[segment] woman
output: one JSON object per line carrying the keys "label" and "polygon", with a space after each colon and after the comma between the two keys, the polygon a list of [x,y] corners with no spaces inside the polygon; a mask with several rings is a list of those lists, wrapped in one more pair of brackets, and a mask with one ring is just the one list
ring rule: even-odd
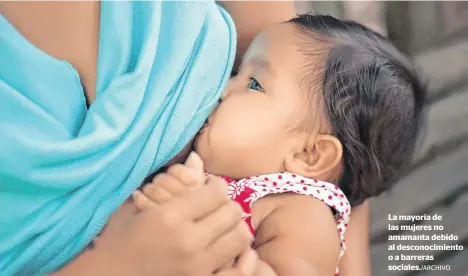
{"label": "woman", "polygon": [[[213,3],[184,2],[143,2],[121,3],[108,2],[0,3],[0,34],[0,95],[2,136],[0,153],[4,158],[0,165],[0,210],[13,209],[11,213],[1,212],[0,267],[2,274],[27,274],[48,273],[61,267],[80,252],[99,232],[109,217],[139,185],[145,176],[165,164],[186,145],[203,123],[219,97],[235,59],[239,60],[254,36],[266,26],[288,19],[294,15],[293,3],[260,3],[226,2],[224,6],[237,24],[238,39],[237,56],[234,55],[235,33],[231,19]],[[185,265],[191,268],[190,275],[201,275],[201,271],[218,270],[218,275],[236,275],[249,270],[249,260],[255,260],[248,248],[247,229],[239,227],[241,216],[236,217],[213,185],[208,185],[198,193],[194,193],[188,203],[175,204],[153,217],[166,218],[168,212],[182,212],[202,203],[205,194],[216,195],[220,200],[207,207],[197,225],[199,232],[208,231],[214,226],[208,223],[210,217],[231,218],[219,222],[220,236],[231,237],[210,252],[200,249],[184,255],[184,246],[177,243],[178,239],[195,233],[182,232],[177,236],[166,236],[179,226],[162,219],[150,228],[155,240],[124,250],[116,250],[115,243],[125,249],[125,243],[112,236],[126,226],[125,212],[132,212],[131,205],[125,204],[114,213],[102,237],[108,247],[88,249],[56,274],[135,274],[137,267],[144,267],[149,261],[166,265],[147,270],[166,275]],[[367,209],[365,205],[355,210],[348,232],[349,250],[362,251],[348,256],[364,256],[357,260],[343,259],[343,275],[368,275]],[[188,261],[195,254],[199,256],[226,256],[209,264],[202,261],[195,264]],[[223,263],[242,254],[239,267],[220,269]],[[160,252],[170,252],[174,254],[145,254],[148,243],[156,245]],[[121,251],[136,258],[117,255],[110,259],[104,257],[114,251]],[[220,241],[214,237],[208,243]]]}

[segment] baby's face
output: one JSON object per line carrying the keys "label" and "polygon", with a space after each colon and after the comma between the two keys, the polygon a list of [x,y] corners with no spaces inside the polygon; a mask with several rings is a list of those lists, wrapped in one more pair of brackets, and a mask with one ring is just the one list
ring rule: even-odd
{"label": "baby's face", "polygon": [[310,104],[306,95],[300,88],[304,57],[295,44],[298,38],[294,27],[290,24],[280,24],[260,34],[251,45],[244,57],[238,75],[230,80],[221,102],[218,107],[210,116],[207,124],[200,132],[195,141],[195,148],[205,163],[206,172],[238,178],[284,171],[284,161],[287,156],[301,150],[304,145],[303,134],[294,130],[304,121],[307,108]]}

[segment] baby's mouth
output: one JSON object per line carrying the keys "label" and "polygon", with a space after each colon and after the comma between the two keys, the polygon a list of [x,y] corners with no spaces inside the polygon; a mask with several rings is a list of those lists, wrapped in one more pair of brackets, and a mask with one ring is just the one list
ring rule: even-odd
{"label": "baby's mouth", "polygon": [[206,123],[204,126],[203,124],[203,126],[198,133],[197,132],[196,139],[195,138],[196,142],[200,136],[204,134],[208,126]]}
{"label": "baby's mouth", "polygon": [[199,134],[203,133],[210,124],[210,118],[207,118],[207,119],[203,125],[199,132]]}

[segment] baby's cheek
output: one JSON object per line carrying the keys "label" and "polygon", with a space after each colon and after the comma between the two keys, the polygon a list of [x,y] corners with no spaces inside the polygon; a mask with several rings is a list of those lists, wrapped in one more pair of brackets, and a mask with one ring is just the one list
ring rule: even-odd
{"label": "baby's cheek", "polygon": [[226,135],[229,133],[219,134],[212,133],[209,138],[208,147],[206,148],[200,147],[201,156],[204,161],[207,172],[219,175],[222,175],[234,177],[238,175],[239,171],[243,171],[242,167],[242,163],[245,163],[251,148],[247,145],[247,141],[235,134],[231,135]]}

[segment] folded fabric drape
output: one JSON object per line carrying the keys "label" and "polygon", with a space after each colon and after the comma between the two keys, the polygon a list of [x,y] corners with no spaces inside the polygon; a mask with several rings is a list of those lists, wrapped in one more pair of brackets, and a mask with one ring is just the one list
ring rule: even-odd
{"label": "folded fabric drape", "polygon": [[201,1],[124,2],[102,1],[101,6],[101,19],[96,100],[88,110],[78,73],[69,63],[53,58],[30,43],[0,14],[0,275],[34,275],[52,272],[76,256],[99,232],[108,218],[141,183],[145,176],[163,165],[180,151],[193,137],[203,124],[219,98],[228,80],[235,56],[236,36],[234,25],[228,14],[213,2]]}

